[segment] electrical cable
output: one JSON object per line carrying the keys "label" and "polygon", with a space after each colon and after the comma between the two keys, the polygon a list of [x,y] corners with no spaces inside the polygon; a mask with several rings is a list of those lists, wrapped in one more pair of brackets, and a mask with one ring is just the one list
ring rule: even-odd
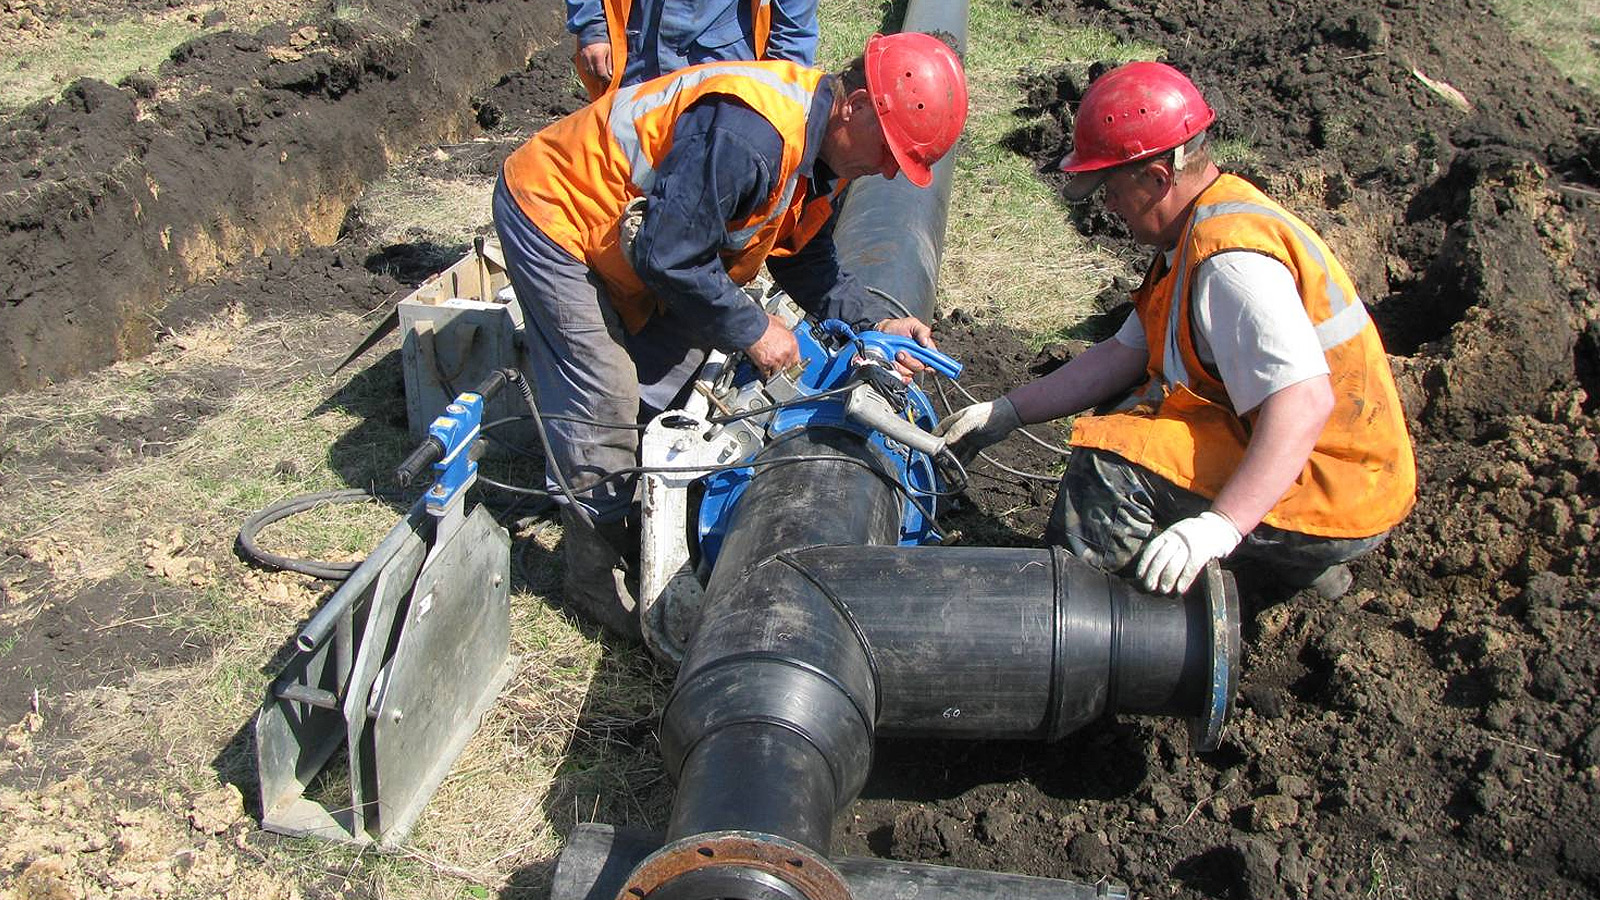
{"label": "electrical cable", "polygon": [[508,381],[515,383],[521,394],[534,422],[536,431],[548,461],[547,470],[556,482],[573,513],[585,527],[592,530],[595,526],[592,518],[584,507],[576,501],[576,497],[558,463],[550,445],[548,434],[530,386],[518,370],[509,368],[504,370]]}
{"label": "electrical cable", "polygon": [[[815,455],[768,460],[754,460],[708,467],[629,467],[609,472],[581,490],[573,489],[558,465],[546,465],[562,496],[584,524],[593,528],[592,518],[576,498],[610,481],[639,474],[698,473],[707,474],[804,462],[835,461],[864,467],[888,483],[937,530],[939,520],[918,497],[939,498],[954,496],[964,490],[968,475],[960,461],[946,449],[939,454],[960,476],[960,487],[939,491],[916,489],[858,459],[849,456]],[[263,528],[282,519],[325,505],[391,499],[399,494],[356,488],[318,492],[289,498],[262,509],[250,517],[241,528],[237,539],[241,554],[263,565],[333,581],[343,580],[360,565],[359,561],[345,562],[299,559],[275,554],[261,548],[256,539]],[[519,421],[533,421],[546,460],[553,460],[546,420],[577,422],[591,427],[643,431],[647,426],[634,423],[608,422],[561,414],[541,414],[529,384],[515,368],[501,370],[506,380],[515,383],[530,414],[500,418],[480,425],[482,436],[530,461],[540,456],[491,432]],[[786,408],[831,399],[850,393],[856,385],[848,385],[706,420],[708,424],[721,426]],[[516,496],[503,515],[509,519],[529,499],[547,501],[524,519],[536,517],[549,509],[555,496],[548,490],[516,486],[479,473],[476,479],[488,487]],[[895,297],[870,286],[868,290],[886,300],[905,314],[912,315]],[[444,373],[434,372],[443,382]]]}
{"label": "electrical cable", "polygon": [[[1029,472],[1013,468],[1000,462],[987,452],[979,451],[977,456],[993,466],[1005,472],[1025,479],[1053,483],[1059,482],[1059,477],[1044,474]],[[943,384],[947,380],[972,402],[981,402],[962,385],[953,379],[935,379],[935,384],[948,413],[954,409],[945,392]],[[887,292],[875,287],[867,286],[868,291],[889,303],[905,316],[915,316],[900,300]],[[1065,456],[1070,456],[1071,449],[1045,441],[1025,429],[1017,430],[1026,438],[1044,448]],[[965,475],[965,467],[961,469]]]}
{"label": "electrical cable", "polygon": [[[1038,437],[1024,428],[1017,428],[1018,432],[1039,446],[1063,456],[1071,456],[1071,448],[1055,444]],[[950,384],[954,385],[968,400],[974,403],[982,402],[962,385],[958,381],[950,380]],[[938,385],[941,398],[945,403],[947,411],[952,410],[952,406],[944,392],[942,381]]]}
{"label": "electrical cable", "polygon": [[343,580],[360,565],[360,561],[342,562],[293,558],[272,553],[261,548],[257,542],[257,537],[262,529],[271,524],[294,515],[324,506],[373,500],[391,501],[403,496],[395,492],[390,492],[356,488],[316,492],[289,498],[270,505],[251,516],[240,529],[237,539],[239,551],[249,559],[274,568],[305,574],[324,580],[337,581]]}
{"label": "electrical cable", "polygon": [[954,495],[951,491],[938,492],[924,491],[911,488],[889,474],[855,457],[827,454],[812,454],[761,460],[751,460],[712,466],[671,467],[653,466],[632,466],[611,471],[600,477],[595,484],[631,475],[676,473],[681,474],[703,473],[708,474],[745,469],[764,468],[806,462],[843,462],[867,469],[893,487],[920,513],[930,522],[937,526],[937,518],[918,500],[918,496],[939,497]]}
{"label": "electrical cable", "polygon": [[[1014,476],[1028,480],[1050,483],[1059,483],[1059,476],[1037,473],[1016,469],[1003,463],[985,451],[978,451],[976,456],[992,466]],[[1072,450],[1045,441],[1023,428],[1018,428],[1018,432],[1041,447],[1064,456],[1070,456]],[[946,416],[954,409],[946,393],[942,381],[935,381],[941,401],[945,404]],[[950,380],[966,397],[974,402],[981,402],[956,381]]]}

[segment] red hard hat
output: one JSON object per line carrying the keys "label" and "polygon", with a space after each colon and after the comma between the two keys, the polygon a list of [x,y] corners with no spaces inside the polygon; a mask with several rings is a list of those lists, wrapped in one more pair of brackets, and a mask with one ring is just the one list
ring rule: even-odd
{"label": "red hard hat", "polygon": [[1073,148],[1060,163],[1061,170],[1070,173],[1093,172],[1155,155],[1180,146],[1208,127],[1216,117],[1194,84],[1176,68],[1159,62],[1134,62],[1110,70],[1091,83],[1080,102],[1073,129]]}
{"label": "red hard hat", "polygon": [[910,182],[924,188],[932,181],[931,167],[953,147],[962,130],[966,118],[968,102],[964,70],[954,50],[939,39],[925,33],[907,32],[888,35],[874,35],[867,43],[864,53],[866,82],[889,148]]}

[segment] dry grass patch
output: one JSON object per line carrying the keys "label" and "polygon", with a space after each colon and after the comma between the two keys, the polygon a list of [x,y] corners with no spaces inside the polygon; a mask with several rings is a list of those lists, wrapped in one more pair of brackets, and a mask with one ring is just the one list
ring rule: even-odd
{"label": "dry grass patch", "polygon": [[[1004,0],[975,0],[970,7],[966,62],[971,110],[958,154],[939,288],[941,310],[961,308],[1030,334],[1043,335],[1058,331],[1094,312],[1090,301],[1125,269],[1120,262],[1084,239],[1067,221],[1065,203],[1035,170],[1031,161],[1003,146],[1004,138],[1028,124],[1017,112],[1020,83],[1039,71],[1061,65],[1089,66],[1093,61],[1149,58],[1154,49],[1118,44],[1104,31],[1066,26],[1019,12]],[[819,10],[824,32],[821,59],[832,67],[856,53],[877,25],[881,7],[863,0],[826,0]]]}
{"label": "dry grass patch", "polygon": [[269,23],[297,21],[321,7],[306,0],[269,0],[249,3],[238,0],[197,3],[171,2],[156,12],[144,12],[136,7],[94,0],[80,5],[46,1],[6,5],[0,16],[0,111],[16,109],[35,100],[52,97],[77,78],[90,77],[113,83],[137,71],[155,72],[177,46],[203,32],[224,29],[253,31]]}
{"label": "dry grass patch", "polygon": [[1571,0],[1554,4],[1545,0],[1496,0],[1495,5],[1508,19],[1517,33],[1545,53],[1561,73],[1591,90],[1600,92],[1600,0]]}
{"label": "dry grass patch", "polygon": [[[403,897],[543,896],[563,836],[576,823],[593,819],[660,826],[670,799],[652,731],[668,681],[646,658],[599,643],[549,601],[560,582],[559,526],[540,521],[516,537],[511,646],[521,665],[416,826],[402,853],[390,856],[260,834],[252,817],[228,826],[233,842],[206,842],[187,819],[193,803],[229,784],[252,786],[257,775],[249,726],[289,639],[333,587],[305,576],[254,569],[235,557],[230,542],[245,516],[278,499],[382,477],[410,447],[404,426],[392,421],[392,356],[337,389],[315,371],[296,373],[317,330],[302,322],[287,340],[279,322],[252,322],[226,312],[208,324],[172,336],[149,358],[119,366],[115,376],[86,378],[19,398],[1,421],[11,450],[2,465],[17,502],[0,515],[0,539],[8,548],[42,537],[105,562],[105,572],[161,579],[178,598],[163,625],[199,633],[211,648],[198,663],[143,669],[127,682],[55,699],[75,731],[51,747],[53,763],[103,780],[95,789],[135,808],[153,855],[134,875],[80,868],[58,871],[45,863],[33,874],[96,883],[138,875],[133,891],[171,888],[172,896],[217,896],[223,885],[210,874],[224,870],[270,897],[351,889]],[[215,409],[161,455],[120,457],[105,471],[51,472],[64,450],[103,432],[104,418],[149,416],[218,387],[217,371],[245,389],[213,398]],[[398,510],[374,503],[329,507],[270,526],[262,544],[283,555],[359,559],[399,519]],[[91,804],[82,810],[86,832],[115,833],[126,810]],[[47,791],[78,791],[69,784],[9,798],[16,805],[44,802]],[[64,564],[59,582],[70,584],[90,574]],[[33,853],[0,833],[0,850]]]}
{"label": "dry grass patch", "polygon": [[434,178],[396,171],[371,186],[358,205],[360,218],[381,242],[388,244],[429,242],[442,245],[468,245],[476,235],[486,233],[490,227],[494,179]]}

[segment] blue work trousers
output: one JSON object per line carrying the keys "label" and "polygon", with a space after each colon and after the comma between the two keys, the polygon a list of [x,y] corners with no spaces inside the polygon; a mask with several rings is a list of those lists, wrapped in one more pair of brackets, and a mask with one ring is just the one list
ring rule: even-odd
{"label": "blue work trousers", "polygon": [[508,274],[524,316],[533,385],[541,414],[568,416],[588,421],[546,420],[551,453],[547,458],[547,488],[565,505],[554,476],[557,466],[593,519],[601,524],[621,520],[632,506],[636,477],[601,478],[638,464],[639,431],[633,427],[678,404],[705,356],[685,329],[669,315],[654,317],[638,335],[626,333],[598,275],[543,233],[521,211],[502,179],[494,193],[494,222],[506,260]]}

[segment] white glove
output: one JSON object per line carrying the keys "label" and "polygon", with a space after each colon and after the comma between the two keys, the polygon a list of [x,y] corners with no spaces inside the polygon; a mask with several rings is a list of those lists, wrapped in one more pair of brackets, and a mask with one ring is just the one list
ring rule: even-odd
{"label": "white glove", "polygon": [[1230,520],[1221,514],[1209,510],[1175,523],[1146,544],[1138,560],[1136,574],[1145,590],[1154,593],[1181,593],[1187,590],[1202,567],[1211,560],[1224,557],[1233,551],[1244,538]]}
{"label": "white glove", "polygon": [[1014,406],[1005,396],[996,400],[967,406],[950,415],[939,423],[934,433],[945,438],[946,445],[964,463],[970,461],[977,452],[1002,440],[1022,424]]}

